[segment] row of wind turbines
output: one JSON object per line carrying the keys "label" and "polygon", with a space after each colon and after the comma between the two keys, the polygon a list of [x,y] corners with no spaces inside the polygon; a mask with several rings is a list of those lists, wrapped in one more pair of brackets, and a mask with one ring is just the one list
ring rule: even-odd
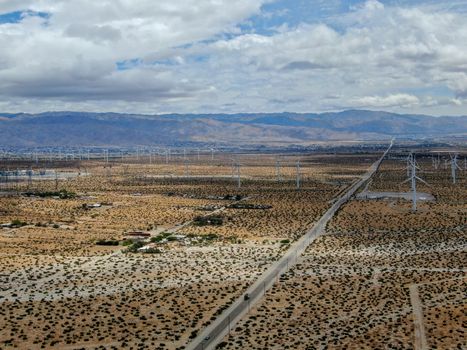
{"label": "row of wind turbines", "polygon": [[[412,209],[414,212],[417,211],[417,181],[421,182],[428,186],[430,186],[427,182],[420,178],[417,174],[417,170],[421,170],[417,163],[415,154],[410,153],[407,159],[407,179],[403,183],[410,182],[411,186],[412,198]],[[458,163],[458,154],[450,155],[450,160],[445,159],[445,169],[447,169],[448,163],[450,163],[451,171],[451,175],[452,183],[456,185],[457,177],[456,170],[462,170]],[[437,157],[432,156],[432,165],[434,169],[438,170],[441,163],[439,152]],[[466,160],[464,157],[464,170],[467,170],[466,164]]]}

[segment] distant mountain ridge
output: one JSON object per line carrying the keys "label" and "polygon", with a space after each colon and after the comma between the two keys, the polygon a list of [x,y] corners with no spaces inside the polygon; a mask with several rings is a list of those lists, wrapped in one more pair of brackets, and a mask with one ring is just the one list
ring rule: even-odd
{"label": "distant mountain ridge", "polygon": [[325,141],[385,140],[391,137],[432,138],[450,136],[467,136],[467,116],[453,117],[435,117],[423,115],[403,114],[363,110],[349,110],[335,113],[251,113],[229,114],[175,114],[155,115],[73,112],[48,112],[37,114],[14,114],[0,113],[0,146],[5,147],[72,146],[121,146],[170,145],[188,143],[216,143],[228,145],[273,145],[306,144]]}

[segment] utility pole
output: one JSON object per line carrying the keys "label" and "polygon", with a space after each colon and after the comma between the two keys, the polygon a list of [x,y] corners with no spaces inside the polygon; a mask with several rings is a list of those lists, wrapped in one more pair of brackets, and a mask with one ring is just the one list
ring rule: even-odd
{"label": "utility pole", "polygon": [[239,188],[241,187],[241,183],[240,168],[240,164],[238,163],[236,164],[237,174],[237,187]]}

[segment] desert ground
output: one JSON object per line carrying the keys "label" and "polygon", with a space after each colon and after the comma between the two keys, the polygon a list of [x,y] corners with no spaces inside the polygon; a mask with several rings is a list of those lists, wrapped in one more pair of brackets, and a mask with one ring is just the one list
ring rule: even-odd
{"label": "desert ground", "polygon": [[[418,157],[419,176],[429,184],[420,183],[420,190],[433,194],[435,201],[418,202],[418,212],[412,212],[410,202],[399,199],[353,200],[344,205],[328,225],[326,233],[311,244],[296,266],[285,273],[265,297],[231,332],[217,347],[225,349],[464,349],[466,342],[465,328],[467,321],[465,297],[467,289],[467,180],[464,169],[458,171],[457,184],[452,183],[450,166],[434,168],[431,156]],[[367,188],[372,191],[409,191],[409,185],[401,183],[407,178],[404,160],[390,158],[384,161]]]}
{"label": "desert ground", "polygon": [[[10,169],[54,169],[59,175],[50,179],[10,180],[1,182],[0,213],[0,312],[0,348],[45,349],[181,349],[232,302],[275,260],[323,214],[337,196],[359,177],[378,156],[377,154],[343,155],[327,154],[288,155],[245,154],[241,155],[216,155],[214,159],[207,155],[187,161],[180,156],[166,161],[165,157],[155,158],[103,159],[30,162],[26,160],[3,160],[2,167]],[[300,189],[296,188],[297,160],[300,160]],[[240,164],[241,187],[238,187],[236,163]],[[146,237],[134,237],[140,233]]]}

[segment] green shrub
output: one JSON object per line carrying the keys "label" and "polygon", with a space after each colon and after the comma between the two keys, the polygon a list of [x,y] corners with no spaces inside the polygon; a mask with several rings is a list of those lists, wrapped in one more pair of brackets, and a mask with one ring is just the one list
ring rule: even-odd
{"label": "green shrub", "polygon": [[143,247],[145,244],[142,242],[138,241],[136,242],[135,242],[131,245],[128,247],[127,251],[133,253],[137,252],[139,248]]}
{"label": "green shrub", "polygon": [[199,216],[195,217],[193,221],[194,225],[199,226],[206,226],[208,225],[219,226],[223,224],[223,217],[219,216],[213,216],[215,215],[211,216]]}
{"label": "green shrub", "polygon": [[25,192],[24,195],[29,197],[32,196],[37,196],[42,198],[51,197],[58,197],[61,199],[72,199],[76,197],[76,193],[62,189],[59,191],[54,191],[34,192]]}
{"label": "green shrub", "polygon": [[119,245],[119,241],[115,240],[98,240],[97,242],[96,240],[96,245],[107,246],[117,246]]}
{"label": "green shrub", "polygon": [[150,248],[145,250],[144,249],[143,253],[148,254],[159,254],[163,252],[160,249],[156,248]]}
{"label": "green shrub", "polygon": [[21,221],[21,220],[16,219],[11,222],[11,223],[13,227],[22,227],[28,225],[28,223],[26,222]]}

